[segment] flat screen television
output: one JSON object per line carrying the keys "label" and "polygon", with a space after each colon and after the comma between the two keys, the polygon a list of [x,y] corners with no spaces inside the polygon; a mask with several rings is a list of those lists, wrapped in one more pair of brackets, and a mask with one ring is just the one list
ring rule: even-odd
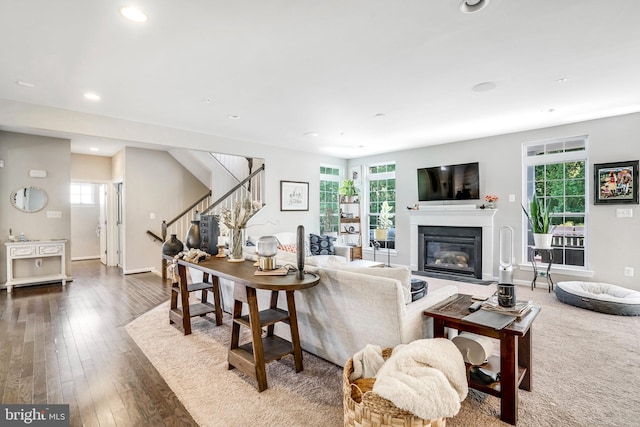
{"label": "flat screen television", "polygon": [[423,168],[417,169],[418,187],[418,201],[468,200],[479,199],[479,171],[478,162],[471,163]]}

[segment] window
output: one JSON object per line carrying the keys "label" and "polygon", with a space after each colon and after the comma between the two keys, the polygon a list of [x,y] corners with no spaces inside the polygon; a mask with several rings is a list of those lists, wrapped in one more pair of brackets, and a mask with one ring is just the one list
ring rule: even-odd
{"label": "window", "polygon": [[391,218],[392,225],[387,234],[387,239],[383,241],[378,241],[381,248],[395,249],[395,227],[396,195],[395,162],[391,162],[367,166],[368,198],[369,228],[369,247],[373,246],[374,242],[374,231],[377,227],[379,215],[382,209],[383,202],[387,202],[391,208]]}
{"label": "window", "polygon": [[94,205],[94,193],[92,184],[70,184],[70,203],[77,205]]}
{"label": "window", "polygon": [[339,198],[338,191],[340,184],[341,176],[339,167],[331,166],[321,166],[320,167],[320,234],[326,234],[338,231],[338,226]]}
{"label": "window", "polygon": [[[586,268],[586,254],[588,209],[589,204],[588,193],[589,186],[587,169],[588,157],[587,136],[524,144],[523,167],[526,199],[522,204],[528,208],[528,202],[533,196],[534,192],[539,199],[549,207],[553,235],[552,244],[553,264]],[[523,212],[527,233],[525,241],[523,258],[531,262],[531,249],[533,245],[533,235]],[[548,262],[548,256],[542,258],[542,262]]]}

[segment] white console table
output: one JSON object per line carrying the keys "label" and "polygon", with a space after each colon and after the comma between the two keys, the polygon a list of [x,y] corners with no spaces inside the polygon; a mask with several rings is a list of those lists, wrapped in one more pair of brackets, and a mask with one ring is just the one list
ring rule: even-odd
{"label": "white console table", "polygon": [[[63,287],[67,282],[66,269],[66,261],[65,252],[66,240],[54,240],[52,241],[41,241],[9,242],[5,243],[6,249],[7,275],[6,287],[8,292],[12,291],[13,286],[20,285],[52,282],[61,281]],[[35,273],[25,277],[14,278],[14,261],[18,260],[46,258],[49,257],[60,257],[60,273],[52,274],[39,274]]]}

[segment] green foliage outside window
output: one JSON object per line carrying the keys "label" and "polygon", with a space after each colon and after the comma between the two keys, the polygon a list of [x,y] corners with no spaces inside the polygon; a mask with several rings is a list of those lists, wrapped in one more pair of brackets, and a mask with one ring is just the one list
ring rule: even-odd
{"label": "green foliage outside window", "polygon": [[340,169],[330,167],[320,166],[320,189],[319,193],[320,201],[320,233],[324,234],[338,231],[338,225],[339,199],[338,190],[340,183]]}
{"label": "green foliage outside window", "polygon": [[[585,248],[587,244],[587,231],[584,227],[587,215],[586,204],[588,197],[586,182],[587,152],[587,136],[568,138],[533,144],[525,147],[527,156],[526,179],[528,200],[535,194],[541,204],[549,206],[554,238],[552,243],[554,260],[554,264],[560,264],[586,267]],[[530,248],[533,244],[533,240],[529,240],[524,244]],[[561,158],[567,161],[553,161]]]}
{"label": "green foliage outside window", "polygon": [[[396,212],[396,194],[395,163],[378,165],[368,167],[369,177],[369,230],[378,228],[378,217],[382,209],[383,203],[386,201],[391,208],[391,212]],[[395,215],[390,218],[392,223],[391,227],[395,227]]]}

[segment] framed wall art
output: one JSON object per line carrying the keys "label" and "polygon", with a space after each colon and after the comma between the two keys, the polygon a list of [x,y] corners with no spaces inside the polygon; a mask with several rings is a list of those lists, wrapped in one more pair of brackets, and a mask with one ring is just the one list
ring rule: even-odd
{"label": "framed wall art", "polygon": [[638,174],[639,160],[607,163],[594,164],[594,204],[638,204]]}
{"label": "framed wall art", "polygon": [[280,181],[281,204],[280,209],[282,211],[309,211],[309,182],[285,181]]}

